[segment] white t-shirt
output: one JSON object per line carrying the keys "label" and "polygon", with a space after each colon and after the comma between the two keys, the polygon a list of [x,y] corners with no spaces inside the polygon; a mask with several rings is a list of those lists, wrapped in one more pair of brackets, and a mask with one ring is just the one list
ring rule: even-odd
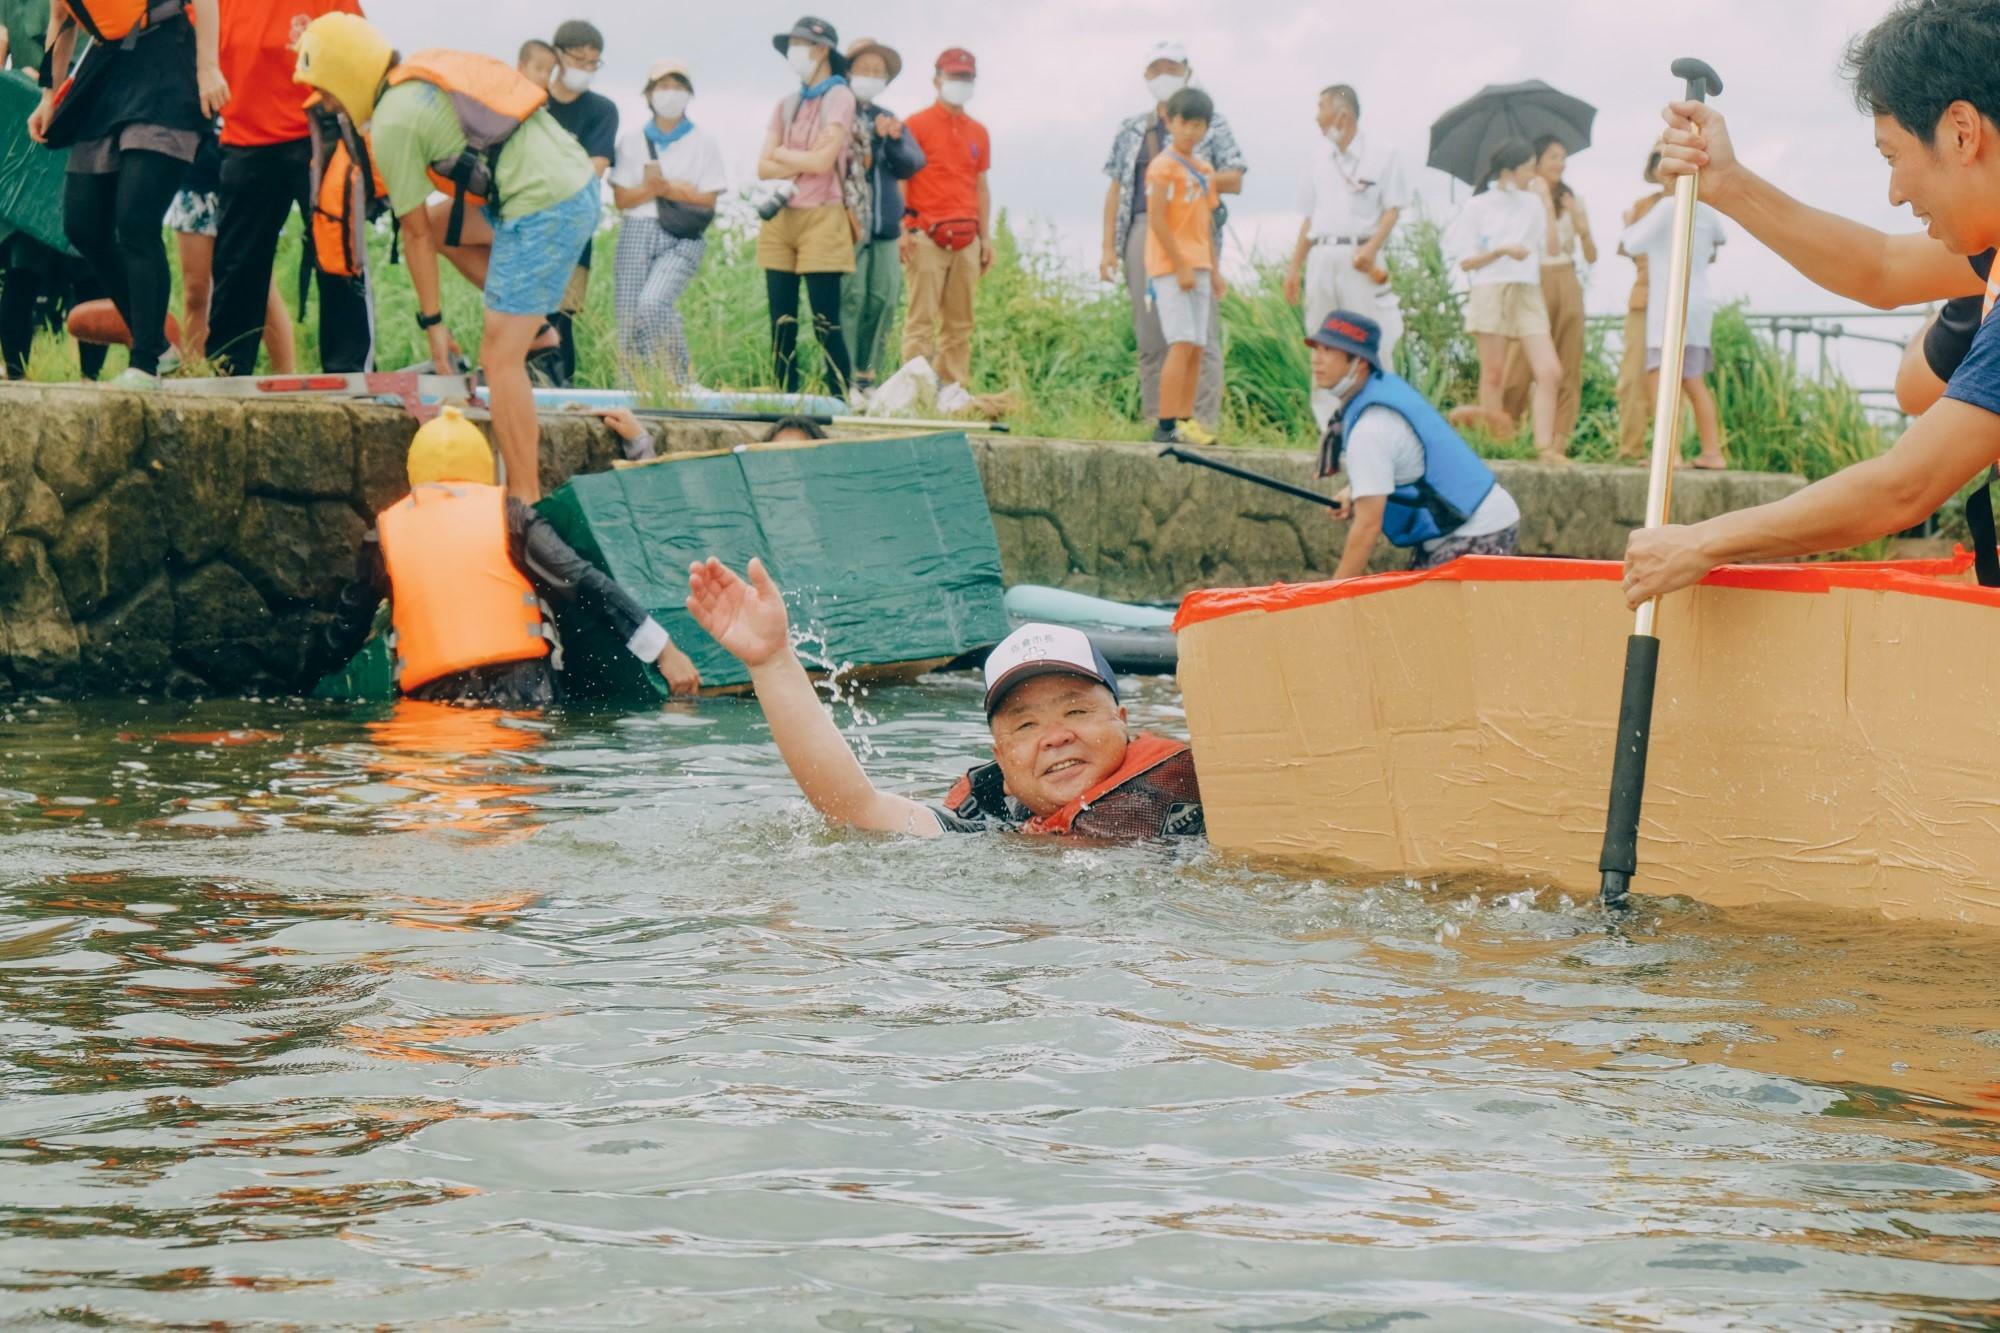
{"label": "white t-shirt", "polygon": [[[713,136],[698,126],[660,153],[660,170],[667,180],[686,183],[702,193],[726,189],[727,182],[720,151]],[[650,157],[642,123],[639,127],[629,130],[620,136],[609,178],[613,186],[631,189],[641,186]],[[656,200],[648,199],[635,208],[625,210],[625,215],[634,218],[657,217]]]}
{"label": "white t-shirt", "polygon": [[1526,248],[1526,258],[1503,257],[1466,275],[1472,287],[1515,283],[1540,284],[1541,257],[1547,250],[1548,214],[1539,194],[1497,185],[1467,201],[1451,230],[1449,250],[1461,262],[1514,244]]}
{"label": "white t-shirt", "polygon": [[1397,154],[1386,146],[1379,149],[1359,131],[1345,151],[1327,141],[1312,155],[1300,197],[1301,210],[1308,218],[1308,235],[1314,242],[1371,236],[1385,211],[1408,207],[1411,196]]}
{"label": "white t-shirt", "polygon": [[[1629,256],[1648,259],[1647,350],[1663,349],[1668,279],[1676,209],[1671,200],[1663,200],[1624,232],[1621,243]],[[1685,346],[1704,348],[1711,347],[1714,306],[1709,290],[1709,269],[1726,237],[1719,215],[1710,206],[1697,202],[1695,210]]]}
{"label": "white t-shirt", "polygon": [[[1425,452],[1416,431],[1400,413],[1382,404],[1367,408],[1346,434],[1341,466],[1347,477],[1352,498],[1387,497],[1400,487],[1417,482],[1425,473]],[[1492,535],[1520,522],[1520,510],[1510,494],[1497,482],[1466,522],[1447,536],[1455,539]],[[1426,542],[1426,550],[1437,543]]]}

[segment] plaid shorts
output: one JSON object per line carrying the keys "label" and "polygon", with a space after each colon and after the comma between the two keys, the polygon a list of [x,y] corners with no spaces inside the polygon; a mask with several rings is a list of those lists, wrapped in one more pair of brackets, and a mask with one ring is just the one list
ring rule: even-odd
{"label": "plaid shorts", "polygon": [[1448,536],[1415,549],[1409,569],[1416,570],[1434,568],[1464,555],[1512,555],[1518,552],[1518,523],[1497,532],[1478,536],[1461,538]]}

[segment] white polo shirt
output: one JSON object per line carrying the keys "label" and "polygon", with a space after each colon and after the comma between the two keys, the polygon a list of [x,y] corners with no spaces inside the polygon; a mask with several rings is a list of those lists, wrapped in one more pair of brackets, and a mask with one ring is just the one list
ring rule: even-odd
{"label": "white polo shirt", "polygon": [[1386,147],[1379,149],[1359,130],[1344,151],[1326,139],[1311,157],[1306,180],[1301,189],[1301,210],[1308,218],[1308,235],[1315,242],[1352,238],[1358,241],[1370,237],[1385,211],[1408,207],[1411,197],[1398,156]]}

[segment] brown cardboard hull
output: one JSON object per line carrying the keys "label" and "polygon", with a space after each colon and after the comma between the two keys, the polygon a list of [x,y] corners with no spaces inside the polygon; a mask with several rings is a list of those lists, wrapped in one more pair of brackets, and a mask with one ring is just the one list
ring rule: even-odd
{"label": "brown cardboard hull", "polygon": [[[1496,887],[1538,883],[1580,895],[1596,892],[1623,657],[1631,625],[1612,564],[1485,558],[1462,560],[1430,574],[1190,597],[1180,613],[1180,673],[1211,839],[1219,847],[1377,873],[1465,877]],[[1665,600],[1660,621],[1662,650],[1636,892],[1684,895],[1717,905],[1808,904],[1908,918],[2000,925],[2000,592],[1968,586],[1961,561],[1897,565],[1823,565],[1721,570],[1700,588]]]}

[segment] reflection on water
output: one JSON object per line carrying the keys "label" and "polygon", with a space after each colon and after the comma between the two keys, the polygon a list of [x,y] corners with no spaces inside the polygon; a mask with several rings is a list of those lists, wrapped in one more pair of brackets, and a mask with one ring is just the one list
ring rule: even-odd
{"label": "reflection on water", "polygon": [[[0,1320],[97,1323],[896,1328],[1375,1328],[1430,1317],[1456,1327],[1981,1327],[2000,1319],[2000,951],[1990,937],[1803,914],[1723,913],[1669,901],[1620,931],[1557,894],[1300,880],[1185,849],[1079,850],[1004,841],[901,842],[829,833],[801,810],[752,705],[724,700],[643,717],[520,717],[409,705],[373,713],[307,705],[17,705],[0,727]],[[872,696],[874,769],[912,792],[938,790],[979,750],[975,682],[954,678]],[[1156,687],[1137,703],[1146,725],[1174,726],[1178,700]]]}

